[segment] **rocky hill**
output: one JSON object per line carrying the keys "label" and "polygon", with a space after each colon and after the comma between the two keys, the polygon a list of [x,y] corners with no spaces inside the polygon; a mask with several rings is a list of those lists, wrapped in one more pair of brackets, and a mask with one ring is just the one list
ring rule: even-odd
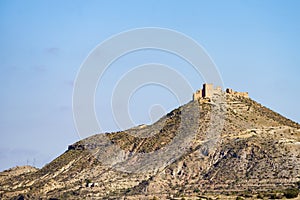
{"label": "rocky hill", "polygon": [[66,152],[41,169],[37,170],[29,170],[25,173],[17,173],[10,175],[7,171],[0,173],[0,199],[134,199],[224,199],[247,198],[253,199],[260,198],[275,198],[292,197],[297,193],[300,182],[300,125],[274,112],[249,98],[230,94],[215,95],[211,98],[204,98],[193,101],[174,110],[152,125],[142,125],[125,131],[94,135],[69,146]]}

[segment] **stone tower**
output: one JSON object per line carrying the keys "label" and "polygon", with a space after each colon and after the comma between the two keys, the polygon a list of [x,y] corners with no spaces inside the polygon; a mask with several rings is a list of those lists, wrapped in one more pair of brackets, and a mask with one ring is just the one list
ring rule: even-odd
{"label": "stone tower", "polygon": [[193,100],[196,100],[202,98],[211,98],[213,96],[214,92],[221,90],[220,86],[219,88],[218,86],[217,90],[214,89],[213,84],[203,84],[203,88],[196,91],[193,95]]}
{"label": "stone tower", "polygon": [[203,84],[203,92],[202,90],[203,94],[202,97],[207,98],[211,98],[213,94],[214,91],[213,84]]}

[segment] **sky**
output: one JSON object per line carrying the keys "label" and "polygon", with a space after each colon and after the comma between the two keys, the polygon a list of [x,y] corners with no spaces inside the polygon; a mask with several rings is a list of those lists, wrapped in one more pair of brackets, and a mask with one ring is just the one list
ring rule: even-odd
{"label": "sky", "polygon": [[[140,1],[100,1],[55,0],[51,1],[32,0],[28,1],[2,0],[0,4],[0,115],[0,170],[26,164],[41,167],[63,153],[69,145],[81,139],[74,124],[72,106],[73,85],[81,65],[93,49],[107,38],[127,30],[146,27],[158,27],[170,29],[180,32],[192,38],[204,48],[216,65],[225,86],[238,91],[248,91],[251,98],[279,113],[295,121],[300,122],[299,90],[300,82],[299,76],[300,70],[300,22],[300,1],[247,0],[211,1],[160,1],[156,0]],[[96,111],[98,119],[102,121],[104,132],[119,130],[111,118],[110,98],[115,82],[127,71],[138,65],[151,62],[167,64],[185,76],[195,91],[202,86],[203,79],[196,77],[188,64],[181,59],[168,53],[152,50],[146,50],[123,56],[112,65],[99,83],[96,94]],[[148,124],[180,105],[168,89],[155,85],[148,85],[137,90],[129,101],[129,108],[132,118],[136,124]],[[149,114],[149,107],[157,110],[153,120]]]}

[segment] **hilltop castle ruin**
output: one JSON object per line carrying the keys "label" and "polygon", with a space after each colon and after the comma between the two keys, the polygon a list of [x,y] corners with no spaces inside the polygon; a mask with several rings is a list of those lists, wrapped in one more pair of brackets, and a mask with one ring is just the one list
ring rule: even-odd
{"label": "hilltop castle ruin", "polygon": [[[199,99],[210,98],[215,94],[221,94],[223,92],[221,87],[217,86],[219,87],[214,88],[213,84],[209,84],[205,83],[204,85],[203,83],[203,88],[196,91],[193,95],[193,101],[195,101]],[[227,88],[225,92],[227,94],[244,97],[249,98],[248,92],[237,92],[232,89]]]}

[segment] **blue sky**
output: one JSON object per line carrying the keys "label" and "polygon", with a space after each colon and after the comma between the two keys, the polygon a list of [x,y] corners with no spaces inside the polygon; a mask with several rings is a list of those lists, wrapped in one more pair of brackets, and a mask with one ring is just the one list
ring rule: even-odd
{"label": "blue sky", "polygon": [[[30,164],[41,167],[65,151],[68,145],[80,139],[76,132],[72,114],[72,97],[73,83],[81,64],[93,48],[110,36],[129,29],[145,27],[160,27],[177,30],[191,37],[204,47],[216,64],[226,87],[230,87],[240,91],[248,91],[253,99],[295,121],[300,122],[299,90],[300,82],[299,76],[300,68],[300,26],[299,1],[199,1],[78,1],[32,1],[2,0],[0,4],[0,88],[1,92],[0,109],[0,170],[18,165]],[[164,105],[167,112],[178,106],[177,101],[169,100],[173,97],[162,89],[148,86],[133,97],[130,107],[134,119],[139,123],[149,123],[149,117],[145,107],[158,103]],[[173,66],[179,71],[187,76],[195,90],[201,86],[201,80],[193,79],[193,74],[182,67],[186,64],[173,56],[157,52],[141,52],[119,60],[116,66],[126,65],[128,69],[137,60],[147,62],[163,62]],[[110,111],[100,112],[105,105],[98,105],[98,117],[106,119]],[[107,79],[114,77],[121,71],[115,66],[107,75]],[[115,126],[108,120],[104,127],[105,131],[117,130]],[[146,95],[154,91],[160,95]],[[145,103],[141,103],[141,99],[148,99]],[[104,91],[109,93],[109,87]],[[101,98],[101,93],[96,96]]]}

